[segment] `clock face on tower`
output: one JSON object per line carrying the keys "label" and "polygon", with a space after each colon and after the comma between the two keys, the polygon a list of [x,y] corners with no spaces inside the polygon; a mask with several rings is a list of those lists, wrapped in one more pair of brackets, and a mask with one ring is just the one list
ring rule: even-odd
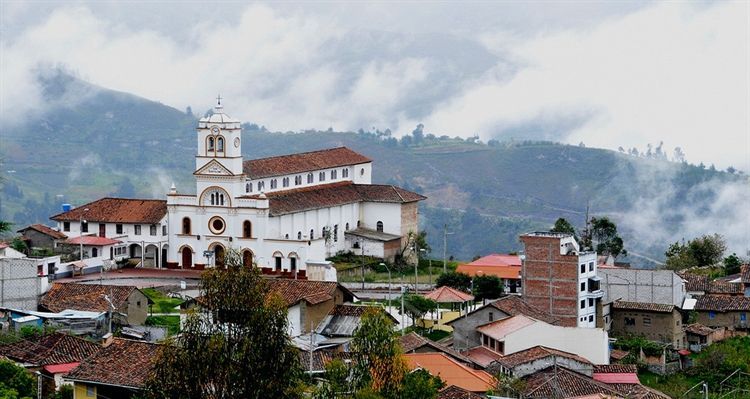
{"label": "clock face on tower", "polygon": [[240,143],[240,138],[238,137],[234,139],[234,145],[237,149],[239,147]]}
{"label": "clock face on tower", "polygon": [[211,128],[211,132],[214,134],[219,134],[220,132],[220,130],[218,126],[214,126]]}

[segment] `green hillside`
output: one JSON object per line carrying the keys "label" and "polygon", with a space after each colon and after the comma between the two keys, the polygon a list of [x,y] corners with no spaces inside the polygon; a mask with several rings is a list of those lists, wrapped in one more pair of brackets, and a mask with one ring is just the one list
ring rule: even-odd
{"label": "green hillside", "polygon": [[[619,215],[631,209],[637,197],[659,194],[670,186],[667,205],[677,207],[710,200],[715,193],[708,192],[701,198],[685,195],[693,187],[705,181],[735,181],[746,178],[684,164],[632,157],[612,151],[544,142],[510,142],[487,144],[429,135],[410,144],[396,140],[383,133],[318,131],[273,133],[248,123],[243,130],[243,148],[246,159],[345,145],[374,159],[374,181],[401,185],[429,196],[420,212],[435,255],[442,254],[442,234],[444,224],[454,234],[449,237],[448,254],[462,260],[486,253],[519,250],[518,233],[545,228],[561,215],[580,226],[584,221],[587,204],[594,214]],[[194,130],[197,117],[161,104],[130,95],[96,87],[64,74],[44,80],[50,109],[22,126],[4,131],[1,149],[5,179],[1,195],[0,216],[21,226],[33,222],[45,223],[63,202],[78,204],[106,195],[162,197],[173,181],[181,191],[191,191],[195,147]],[[625,238],[639,251],[650,256],[659,256],[668,243],[636,243],[637,232],[625,231]],[[665,221],[682,216],[665,212]],[[69,101],[70,93],[76,93],[74,102]]]}

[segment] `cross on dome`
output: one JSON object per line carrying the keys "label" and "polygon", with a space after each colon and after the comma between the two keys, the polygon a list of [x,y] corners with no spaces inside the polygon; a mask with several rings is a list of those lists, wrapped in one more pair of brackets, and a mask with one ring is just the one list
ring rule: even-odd
{"label": "cross on dome", "polygon": [[221,106],[219,105],[221,105],[221,100],[222,98],[220,94],[217,97],[217,105]]}

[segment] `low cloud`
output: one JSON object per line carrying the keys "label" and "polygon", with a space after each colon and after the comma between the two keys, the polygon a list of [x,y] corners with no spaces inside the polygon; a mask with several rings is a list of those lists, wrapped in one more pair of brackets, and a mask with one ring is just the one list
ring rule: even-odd
{"label": "low cloud", "polygon": [[[221,19],[202,9],[207,18],[185,17],[185,12],[174,12],[175,20],[189,22],[176,30],[178,22],[168,21],[170,29],[101,11],[100,5],[45,5],[39,13],[16,3],[3,8],[12,30],[0,40],[0,104],[0,117],[5,123],[20,122],[25,112],[43,109],[48,105],[39,89],[36,71],[50,65],[62,65],[95,84],[140,95],[182,109],[189,105],[198,112],[212,106],[215,95],[221,92],[230,115],[277,130],[389,128],[397,135],[410,132],[417,123],[424,123],[427,131],[442,135],[489,138],[539,138],[613,149],[665,142],[668,147],[682,146],[691,162],[715,163],[720,169],[732,165],[750,172],[748,110],[748,3],[728,2],[713,4],[668,2],[606,9],[591,6],[553,10],[543,18],[530,18],[527,30],[518,21],[530,6],[478,5],[475,11],[456,11],[456,18],[445,18],[448,6],[409,6],[399,11],[388,4],[372,4],[339,12],[333,7],[314,10],[284,5],[231,6],[233,16]],[[145,11],[131,11],[150,22],[155,5],[143,5]],[[35,17],[27,26],[15,21],[30,13]],[[557,23],[549,15],[556,15],[576,23]],[[175,6],[162,6],[162,15]]]}

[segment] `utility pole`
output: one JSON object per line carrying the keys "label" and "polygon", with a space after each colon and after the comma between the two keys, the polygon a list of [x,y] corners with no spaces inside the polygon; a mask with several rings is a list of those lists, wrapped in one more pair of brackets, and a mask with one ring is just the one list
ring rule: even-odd
{"label": "utility pole", "polygon": [[404,302],[405,288],[403,284],[403,273],[400,274],[401,301],[401,333],[402,337],[404,335],[404,331],[406,327],[405,324]]}
{"label": "utility pole", "polygon": [[443,244],[443,273],[447,273],[447,236],[455,233],[452,232],[448,233],[447,228],[447,224],[444,224],[444,232],[443,236],[444,240]]}
{"label": "utility pole", "polygon": [[416,262],[414,270],[415,272],[415,293],[418,294],[418,274],[419,258],[420,260],[418,245],[415,239],[413,248],[417,258],[417,262]]}

